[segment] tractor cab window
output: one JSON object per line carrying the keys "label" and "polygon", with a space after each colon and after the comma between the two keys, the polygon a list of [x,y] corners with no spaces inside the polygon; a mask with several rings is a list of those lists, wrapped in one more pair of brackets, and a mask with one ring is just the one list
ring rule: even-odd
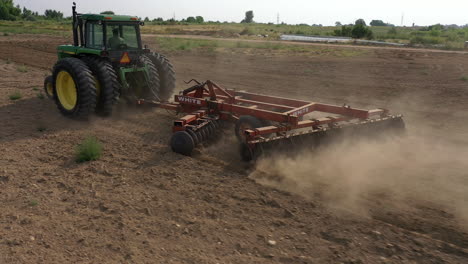
{"label": "tractor cab window", "polygon": [[111,50],[137,49],[139,48],[138,42],[137,35],[136,25],[132,24],[117,24],[107,23],[107,35],[108,39],[107,44],[107,48]]}
{"label": "tractor cab window", "polygon": [[88,48],[97,49],[102,49],[103,47],[103,27],[101,24],[89,22],[87,23],[86,24],[86,40],[85,38],[86,45],[84,45]]}

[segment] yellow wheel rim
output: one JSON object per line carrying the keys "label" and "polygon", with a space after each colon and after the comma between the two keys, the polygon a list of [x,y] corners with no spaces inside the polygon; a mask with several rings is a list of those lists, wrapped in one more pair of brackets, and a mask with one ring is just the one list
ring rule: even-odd
{"label": "yellow wheel rim", "polygon": [[64,71],[60,71],[57,76],[56,83],[56,90],[58,98],[62,106],[67,110],[71,110],[75,108],[77,101],[77,92],[75,83],[72,77],[68,72]]}
{"label": "yellow wheel rim", "polygon": [[53,84],[51,83],[47,83],[47,91],[48,95],[52,96],[53,94]]}

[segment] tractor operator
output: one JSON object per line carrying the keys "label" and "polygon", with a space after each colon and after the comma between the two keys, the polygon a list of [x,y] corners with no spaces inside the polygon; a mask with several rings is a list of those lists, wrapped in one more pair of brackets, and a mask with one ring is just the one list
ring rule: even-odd
{"label": "tractor operator", "polygon": [[112,49],[114,50],[119,48],[120,45],[125,44],[126,44],[124,39],[119,36],[119,29],[117,28],[112,29],[113,35],[111,38],[110,37],[108,42],[111,48]]}

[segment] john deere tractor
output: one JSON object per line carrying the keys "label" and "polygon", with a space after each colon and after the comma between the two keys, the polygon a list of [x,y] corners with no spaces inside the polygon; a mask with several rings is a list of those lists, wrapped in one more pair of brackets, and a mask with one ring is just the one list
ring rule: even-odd
{"label": "john deere tractor", "polygon": [[142,46],[140,27],[145,24],[138,18],[131,16],[99,14],[78,14],[75,9],[77,4],[73,3],[73,45],[62,45],[58,47],[58,60],[52,71],[52,75],[45,78],[44,87],[47,95],[54,99],[60,112],[67,117],[79,119],[87,118],[90,114],[94,113],[105,116],[111,115],[113,107],[120,98],[129,101],[133,101],[138,98],[159,101],[167,101],[172,94],[175,86],[175,73],[171,64],[167,58],[160,54],[151,52],[148,48]]}

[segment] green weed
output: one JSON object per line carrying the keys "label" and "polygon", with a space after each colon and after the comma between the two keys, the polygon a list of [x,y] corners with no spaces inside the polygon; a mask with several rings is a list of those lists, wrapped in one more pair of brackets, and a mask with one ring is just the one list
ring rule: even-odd
{"label": "green weed", "polygon": [[29,203],[30,206],[35,206],[39,205],[39,202],[36,200],[33,200],[29,201]]}
{"label": "green weed", "polygon": [[96,160],[100,158],[102,153],[102,145],[98,140],[97,138],[90,136],[89,136],[80,144],[76,147],[76,161],[79,162],[91,161]]}
{"label": "green weed", "polygon": [[21,93],[18,91],[14,93],[9,96],[9,99],[13,101],[16,100],[21,99],[22,97]]}
{"label": "green weed", "polygon": [[43,132],[47,130],[47,128],[45,126],[41,125],[40,125],[35,129],[39,132]]}
{"label": "green weed", "polygon": [[463,81],[468,81],[468,75],[464,75],[466,76],[462,76],[460,79]]}
{"label": "green weed", "polygon": [[38,94],[37,93],[37,98],[42,100],[43,99],[45,98],[44,94],[42,92]]}
{"label": "green weed", "polygon": [[20,72],[24,73],[28,72],[28,68],[27,66],[23,64],[24,65],[21,65],[17,67],[17,71]]}
{"label": "green weed", "polygon": [[39,91],[39,88],[37,87],[32,88],[33,91]]}

